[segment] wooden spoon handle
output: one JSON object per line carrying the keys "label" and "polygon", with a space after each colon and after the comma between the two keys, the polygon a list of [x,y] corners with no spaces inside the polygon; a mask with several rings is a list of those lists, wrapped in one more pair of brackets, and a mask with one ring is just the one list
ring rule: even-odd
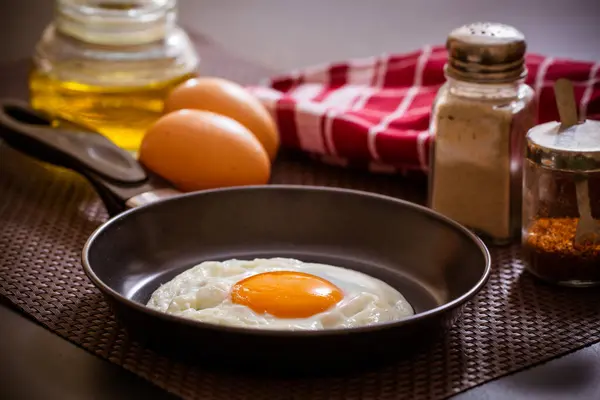
{"label": "wooden spoon handle", "polygon": [[562,127],[565,128],[575,125],[579,122],[578,120],[577,107],[575,101],[574,91],[572,83],[568,79],[561,78],[556,81],[554,87],[557,106],[561,121]]}

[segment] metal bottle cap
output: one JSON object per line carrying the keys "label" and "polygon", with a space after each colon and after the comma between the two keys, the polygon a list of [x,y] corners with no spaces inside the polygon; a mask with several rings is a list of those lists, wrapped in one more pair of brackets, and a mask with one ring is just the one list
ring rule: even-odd
{"label": "metal bottle cap", "polygon": [[446,75],[459,80],[478,83],[508,83],[524,78],[527,73],[524,57],[526,50],[526,44],[524,35],[514,27],[498,23],[484,22],[479,22],[460,27],[452,31],[449,35],[446,42],[449,58],[446,67]]}
{"label": "metal bottle cap", "polygon": [[566,171],[588,172],[600,170],[600,121],[587,120],[563,130],[560,122],[551,121],[534,127],[527,133],[527,158],[536,163],[549,168]]}

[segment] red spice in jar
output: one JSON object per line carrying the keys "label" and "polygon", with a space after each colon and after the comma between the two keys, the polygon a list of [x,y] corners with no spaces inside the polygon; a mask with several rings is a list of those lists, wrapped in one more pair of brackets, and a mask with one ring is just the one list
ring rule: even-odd
{"label": "red spice in jar", "polygon": [[527,231],[523,245],[524,257],[528,264],[528,268],[532,273],[545,280],[569,286],[583,286],[600,284],[600,243],[588,243],[582,246],[575,245],[574,241],[577,225],[579,218],[542,218],[533,222]]}

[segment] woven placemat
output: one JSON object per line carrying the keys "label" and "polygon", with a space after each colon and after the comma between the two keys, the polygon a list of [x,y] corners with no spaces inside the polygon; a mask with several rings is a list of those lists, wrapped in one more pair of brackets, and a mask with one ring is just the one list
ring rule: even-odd
{"label": "woven placemat", "polygon": [[[85,276],[80,265],[80,251],[89,234],[106,219],[104,208],[87,182],[72,172],[36,162],[12,150],[0,142],[0,294],[28,315],[52,331],[97,355],[134,372],[161,387],[184,398],[211,399],[410,399],[443,398],[498,377],[533,365],[600,340],[600,292],[561,289],[540,284],[522,271],[518,247],[491,249],[494,262],[492,275],[488,285],[466,308],[464,316],[445,339],[434,344],[428,352],[376,371],[343,377],[312,379],[264,379],[225,375],[166,358],[131,340],[114,319],[100,293]],[[373,191],[420,203],[424,201],[426,186],[423,180],[385,176],[377,176],[320,165],[299,156],[287,155],[276,163],[272,182],[335,186]],[[268,70],[232,57],[199,36],[193,35],[204,63],[203,72],[231,78],[243,83],[252,83],[273,73]],[[26,61],[0,69],[0,90],[3,96],[25,97]]]}
{"label": "woven placemat", "polygon": [[[115,321],[100,293],[86,278],[80,264],[80,251],[87,237],[106,217],[104,209],[87,182],[72,172],[36,162],[0,143],[0,294],[51,330],[86,349],[143,377],[163,388],[184,398],[211,399],[408,399],[443,398],[498,377],[600,340],[600,293],[562,289],[539,284],[522,270],[518,247],[492,249],[493,271],[489,284],[466,308],[464,316],[446,338],[434,344],[430,350],[411,359],[367,373],[335,378],[270,380],[229,375],[203,370],[196,366],[168,359],[132,341]],[[423,202],[424,182],[389,177],[365,175],[315,164],[300,157],[287,157],[277,163],[273,179],[275,183],[318,184],[368,190]]]}

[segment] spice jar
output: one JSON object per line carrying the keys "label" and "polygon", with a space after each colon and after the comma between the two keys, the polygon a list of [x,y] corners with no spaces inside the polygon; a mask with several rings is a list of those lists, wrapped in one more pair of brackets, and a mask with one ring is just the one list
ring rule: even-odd
{"label": "spice jar", "polygon": [[429,204],[431,208],[451,218],[476,232],[486,241],[493,244],[507,244],[519,235],[521,224],[522,168],[524,140],[527,131],[535,124],[536,114],[534,90],[524,83],[527,73],[524,60],[526,45],[523,34],[513,27],[494,23],[476,23],[461,27],[451,32],[447,40],[448,58],[445,68],[446,83],[441,87],[434,102],[430,130],[434,140],[430,149]]}
{"label": "spice jar", "polygon": [[55,0],[56,5],[54,19],[44,32],[36,47],[33,59],[33,67],[29,78],[30,100],[32,107],[54,117],[68,120],[100,132],[123,148],[134,151],[138,148],[145,131],[162,114],[164,98],[172,87],[196,75],[199,61],[188,35],[177,25],[176,14],[177,0]]}
{"label": "spice jar", "polygon": [[[526,158],[524,166],[524,176],[522,244],[526,268],[535,275],[547,281],[568,286],[588,286],[600,284],[600,239],[578,243],[575,240],[577,228],[582,212],[589,212],[600,230],[600,121],[588,120],[562,131],[560,122],[549,122],[532,128],[527,135]],[[581,189],[586,189],[585,204],[581,204]]]}

